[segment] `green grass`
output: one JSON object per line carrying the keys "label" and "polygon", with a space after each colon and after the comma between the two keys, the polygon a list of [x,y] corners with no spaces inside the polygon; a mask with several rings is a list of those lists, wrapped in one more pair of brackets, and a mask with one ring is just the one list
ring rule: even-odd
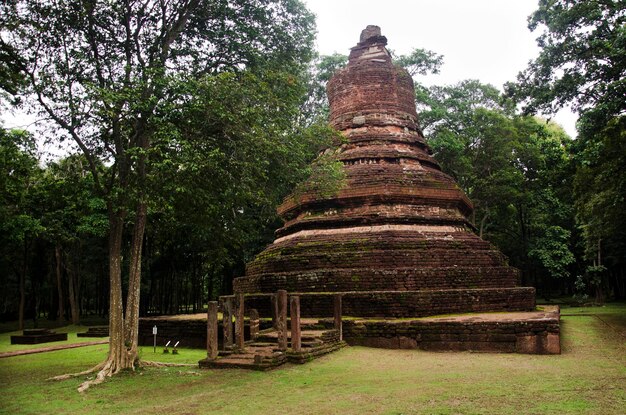
{"label": "green grass", "polygon": [[4,333],[0,333],[0,352],[6,352],[56,346],[85,342],[102,340],[106,338],[77,337],[77,333],[87,331],[87,327],[70,325],[70,326],[55,328],[52,330],[58,333],[68,333],[68,337],[67,341],[59,341],[40,344],[26,345],[20,344],[10,345],[10,335],[21,335],[22,331],[15,331]]}
{"label": "green grass", "polygon": [[626,316],[626,304],[622,303],[609,303],[602,306],[574,306],[560,305],[562,315],[572,315],[591,314],[595,315],[612,314]]}
{"label": "green grass", "polygon": [[[79,395],[75,390],[83,379],[55,382],[45,381],[48,376],[83,370],[101,361],[106,356],[106,345],[0,359],[0,412],[9,414],[74,413],[192,414],[201,413],[232,414],[365,414],[623,414],[626,407],[626,349],[624,336],[626,305],[615,305],[608,308],[593,307],[575,315],[565,315],[562,319],[562,356],[466,353],[439,353],[410,350],[391,350],[350,347],[302,366],[288,366],[266,373],[237,370],[203,370],[185,367],[153,368],[122,374]],[[162,355],[162,348],[153,353],[152,347],[144,347],[140,355],[148,361],[194,362],[205,356],[204,351],[181,349],[179,355]]]}

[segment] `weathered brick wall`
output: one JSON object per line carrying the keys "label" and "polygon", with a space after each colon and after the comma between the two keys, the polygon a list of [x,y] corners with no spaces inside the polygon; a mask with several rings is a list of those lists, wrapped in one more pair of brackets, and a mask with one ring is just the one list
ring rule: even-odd
{"label": "weathered brick wall", "polygon": [[[338,71],[328,83],[327,88],[330,106],[330,123],[334,122],[336,118],[349,114],[353,116],[378,113],[388,115],[399,114],[401,118],[417,118],[413,82],[409,74],[404,68],[390,66],[385,62],[376,62],[370,61],[365,65],[354,65]],[[356,95],[354,91],[360,91]]]}
{"label": "weathered brick wall", "polygon": [[499,288],[514,287],[519,285],[519,273],[516,269],[509,267],[488,267],[484,268],[474,267],[444,267],[438,268],[350,269],[322,269],[309,272],[302,272],[295,275],[287,274],[263,274],[234,280],[234,291],[239,292],[251,293],[272,292],[282,289],[292,292],[392,291],[407,291],[466,288]]}
{"label": "weathered brick wall", "polygon": [[412,78],[404,68],[393,66],[390,56],[385,47],[387,40],[382,35],[363,40],[351,50],[348,66],[335,74],[328,83],[327,90],[331,109],[330,114],[331,123],[339,116],[347,114],[370,112],[377,111],[384,114],[389,114],[395,112],[403,113],[412,118],[417,118],[414,100],[414,88]]}
{"label": "weathered brick wall", "polygon": [[320,199],[319,195],[315,193],[306,193],[289,198],[278,208],[278,212],[281,216],[288,220],[303,212],[325,211],[336,206],[356,206],[384,204],[405,204],[422,205],[449,208],[455,208],[467,215],[472,211],[471,203],[460,189],[451,187],[445,183],[431,187],[424,187],[413,185],[408,181],[403,184],[386,183],[382,180],[376,179],[371,177],[379,183],[365,186],[347,186],[341,189],[335,198],[331,200]]}
{"label": "weathered brick wall", "polygon": [[352,269],[363,268],[376,269],[454,267],[502,267],[507,258],[488,243],[468,232],[435,233],[431,234],[417,232],[420,228],[409,227],[405,229],[362,233],[346,232],[311,233],[304,238],[288,238],[278,241],[263,252],[247,266],[246,273],[250,277],[261,274],[271,274],[295,271],[302,273],[312,270],[345,268]]}
{"label": "weathered brick wall", "polygon": [[[441,206],[435,206],[404,204],[377,204],[374,209],[371,205],[361,205],[355,206],[347,205],[326,210],[311,210],[302,212],[294,219],[287,221],[283,227],[276,231],[276,237],[288,235],[301,230],[341,228],[369,225],[369,226],[391,224],[415,224],[453,226],[462,229],[467,226],[467,219],[455,208],[449,208]],[[337,243],[342,243],[341,237],[339,235]]]}
{"label": "weathered brick wall", "polygon": [[363,110],[355,112],[351,112],[340,114],[336,114],[332,119],[331,125],[336,129],[343,132],[347,137],[351,137],[349,129],[360,129],[365,126],[370,127],[397,127],[409,130],[409,132],[417,133],[419,129],[419,125],[415,116],[409,113],[389,109],[383,112],[380,110]]}
{"label": "weathered brick wall", "polygon": [[[535,288],[510,288],[506,289],[473,289],[426,291],[383,292],[379,291],[367,292],[343,292],[343,315],[347,316],[370,317],[390,317],[395,318],[416,317],[446,314],[494,311],[529,311],[535,309]],[[289,293],[300,296],[301,311],[302,317],[327,317],[332,315],[332,299],[333,293]],[[271,317],[271,306],[270,295],[259,295],[251,294],[245,296],[245,307],[257,309],[262,316]]]}
{"label": "weathered brick wall", "polygon": [[319,269],[327,269],[340,264],[341,268],[363,268],[374,267],[392,269],[401,264],[404,267],[444,267],[450,264],[454,264],[458,266],[475,267],[501,266],[503,262],[502,255],[497,251],[468,250],[460,254],[450,250],[433,249],[427,252],[419,249],[397,251],[389,249],[390,250],[362,251],[355,251],[349,254],[330,251],[324,252],[303,252],[273,259],[264,263],[260,261],[250,265],[247,270],[250,274],[263,273],[275,273],[286,272],[295,268],[301,272]]}
{"label": "weathered brick wall", "polygon": [[384,348],[413,349],[417,348],[425,350],[444,351],[453,350],[458,351],[465,350],[495,352],[509,352],[541,354],[560,354],[559,338],[560,332],[558,316],[552,319],[524,320],[502,320],[497,322],[445,321],[421,321],[417,320],[400,322],[386,321],[352,322],[348,320],[343,322],[343,337],[349,344]]}

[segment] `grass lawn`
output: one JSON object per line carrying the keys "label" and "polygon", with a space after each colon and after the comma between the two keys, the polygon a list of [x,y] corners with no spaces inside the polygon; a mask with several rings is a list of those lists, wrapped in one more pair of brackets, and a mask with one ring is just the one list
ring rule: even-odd
{"label": "grass lawn", "polygon": [[[83,370],[103,360],[107,351],[107,345],[96,346],[0,359],[0,413],[15,414],[100,414],[122,413],[145,414],[368,414],[626,414],[626,304],[601,307],[563,309],[562,322],[562,356],[466,353],[440,353],[411,350],[390,350],[349,347],[302,366],[291,365],[266,373],[237,370],[201,370],[191,367],[150,368],[120,375],[81,394],[75,391],[83,379],[54,382],[44,380],[53,375]],[[205,355],[204,351],[183,349],[176,356],[153,353],[151,347],[142,348],[142,359],[176,362],[195,362]],[[5,335],[0,342],[9,341]]]}
{"label": "grass lawn", "polygon": [[23,331],[16,331],[4,333],[0,333],[0,352],[9,352],[23,350],[58,346],[70,344],[102,340],[109,338],[97,338],[77,337],[77,333],[83,332],[87,332],[87,327],[70,325],[70,326],[61,327],[52,329],[55,333],[67,333],[69,338],[65,341],[58,341],[46,343],[34,344],[10,344],[10,335],[21,335]]}

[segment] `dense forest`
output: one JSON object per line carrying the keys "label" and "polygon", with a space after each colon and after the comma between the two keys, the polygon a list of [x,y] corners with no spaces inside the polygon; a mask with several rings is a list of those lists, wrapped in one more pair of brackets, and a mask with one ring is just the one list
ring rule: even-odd
{"label": "dense forest", "polygon": [[[326,125],[325,84],[334,71],[346,63],[346,56],[314,56],[314,18],[298,0],[208,1],[182,0],[170,2],[4,2],[0,7],[0,92],[5,110],[13,106],[38,114],[46,125],[35,132],[0,128],[0,320],[57,319],[78,323],[84,315],[114,316],[131,321],[137,315],[200,312],[208,300],[231,291],[232,278],[243,274],[245,264],[269,242],[280,223],[274,207],[309,175],[325,187],[340,179],[335,161],[317,157],[321,151],[339,140]],[[475,80],[460,80],[455,85],[423,86],[424,77],[439,70],[446,60],[435,52],[421,49],[394,58],[414,76],[420,125],[444,171],[454,177],[476,206],[472,219],[478,234],[498,246],[522,272],[524,285],[535,286],[543,298],[566,297],[587,303],[626,298],[626,80],[626,2],[541,0],[528,25],[539,34],[540,55],[502,90]],[[574,140],[548,118],[566,104],[579,113],[578,137]],[[40,155],[42,144],[63,148],[63,156],[48,162]]]}

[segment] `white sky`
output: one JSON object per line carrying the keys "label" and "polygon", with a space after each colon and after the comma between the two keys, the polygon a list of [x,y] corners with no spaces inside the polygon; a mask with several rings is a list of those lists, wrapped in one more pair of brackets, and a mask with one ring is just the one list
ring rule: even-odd
{"label": "white sky", "polygon": [[[445,56],[440,74],[423,77],[420,81],[427,85],[453,84],[465,79],[477,79],[484,83],[489,83],[501,89],[505,82],[515,80],[517,73],[526,68],[528,62],[540,53],[535,41],[540,34],[539,30],[532,33],[527,27],[527,18],[537,7],[538,0],[308,0],[303,0],[317,17],[317,46],[319,54],[326,55],[334,53],[348,54],[350,48],[358,42],[361,30],[370,24],[380,26],[382,33],[388,40],[388,47],[398,54],[408,53],[414,48],[425,48]],[[563,126],[570,136],[576,137],[575,124],[577,117],[568,110],[562,110],[553,120]]]}
{"label": "white sky", "polygon": [[[501,88],[506,81],[514,81],[518,72],[524,69],[529,61],[537,56],[539,50],[534,41],[540,32],[531,33],[527,27],[527,18],[537,7],[537,0],[304,0],[308,7],[317,17],[317,47],[320,54],[349,53],[349,48],[358,43],[360,32],[369,24],[378,25],[388,40],[388,47],[399,54],[408,53],[414,48],[425,48],[444,55],[444,64],[440,73],[419,80],[425,84],[453,84],[465,79],[477,79]],[[34,121],[34,117],[18,113],[13,115],[3,110],[4,128],[25,127]],[[575,125],[576,115],[567,110],[562,110],[553,120],[561,124],[572,137],[576,136]]]}

